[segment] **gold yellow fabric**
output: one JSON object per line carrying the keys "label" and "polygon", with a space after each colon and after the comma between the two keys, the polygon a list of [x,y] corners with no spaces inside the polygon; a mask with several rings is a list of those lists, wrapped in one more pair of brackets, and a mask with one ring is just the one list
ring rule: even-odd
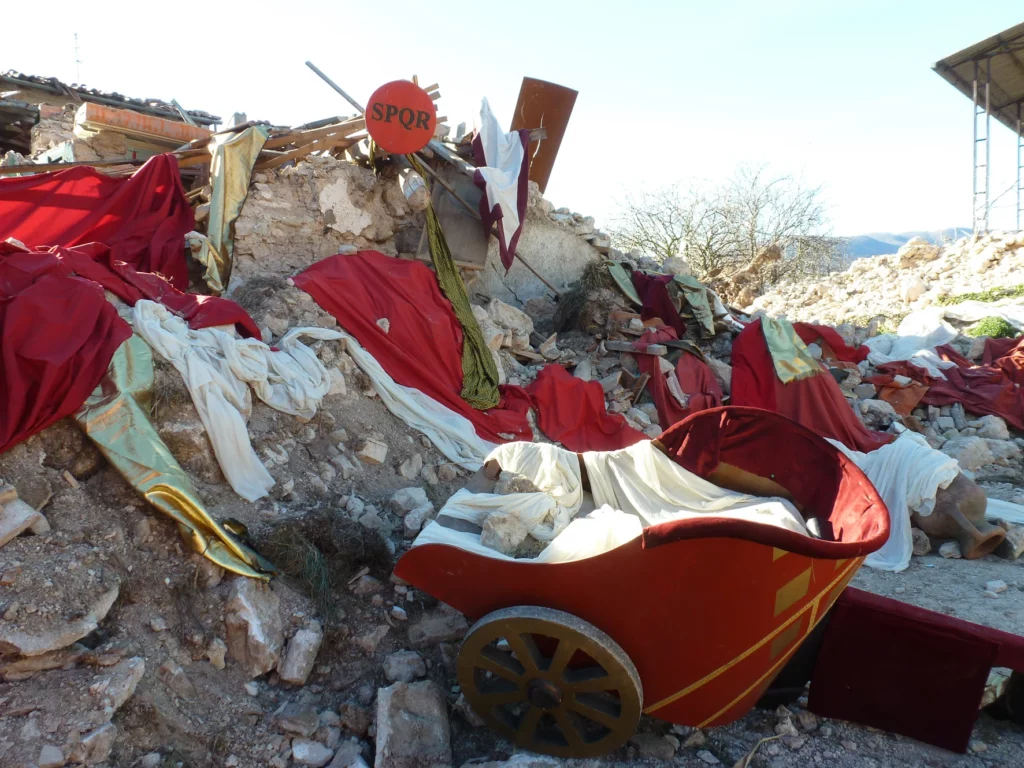
{"label": "gold yellow fabric", "polygon": [[211,162],[210,171],[212,188],[207,228],[208,248],[192,253],[206,268],[204,280],[215,295],[222,293],[227,287],[232,267],[233,253],[233,227],[247,196],[253,167],[269,135],[268,126],[255,126],[236,133],[213,135],[210,142]]}
{"label": "gold yellow fabric", "polygon": [[76,420],[106,458],[149,503],[176,521],[183,536],[188,539],[195,550],[226,570],[256,579],[267,580],[273,572],[273,566],[239,541],[207,512],[184,471],[155,430],[146,415],[150,406],[154,379],[151,348],[139,336],[134,336],[117,349],[104,379],[75,415]]}
{"label": "gold yellow fabric", "polygon": [[816,375],[822,372],[820,364],[813,358],[789,321],[783,318],[772,318],[762,315],[761,323],[764,336],[778,377],[784,384]]}

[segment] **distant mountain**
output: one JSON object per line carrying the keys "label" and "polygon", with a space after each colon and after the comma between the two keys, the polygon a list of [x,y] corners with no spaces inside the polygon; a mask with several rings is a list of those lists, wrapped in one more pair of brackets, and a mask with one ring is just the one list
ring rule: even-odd
{"label": "distant mountain", "polygon": [[970,233],[971,228],[950,228],[937,231],[915,231],[899,233],[872,233],[846,238],[849,257],[850,261],[865,257],[896,253],[902,245],[915,237],[921,237],[933,243],[940,244],[958,239]]}

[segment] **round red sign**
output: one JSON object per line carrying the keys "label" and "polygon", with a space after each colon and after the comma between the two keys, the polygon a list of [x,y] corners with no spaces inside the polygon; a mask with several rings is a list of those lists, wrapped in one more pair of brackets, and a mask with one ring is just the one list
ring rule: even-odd
{"label": "round red sign", "polygon": [[429,95],[412,81],[398,80],[382,85],[371,95],[365,116],[367,130],[377,145],[390,153],[407,154],[423,149],[433,137],[436,125],[436,109]]}

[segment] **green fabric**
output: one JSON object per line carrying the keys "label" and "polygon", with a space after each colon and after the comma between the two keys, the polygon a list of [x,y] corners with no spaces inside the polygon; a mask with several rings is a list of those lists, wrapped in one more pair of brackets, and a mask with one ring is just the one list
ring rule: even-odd
{"label": "green fabric", "polygon": [[687,275],[675,275],[674,280],[680,288],[683,296],[689,305],[694,317],[706,331],[706,335],[714,335],[714,317],[708,298],[705,286],[693,276]]}
{"label": "green fabric", "polygon": [[203,278],[213,294],[218,295],[227,289],[233,262],[233,229],[247,196],[253,167],[269,136],[269,127],[255,126],[236,133],[227,133],[212,136],[209,147],[211,158],[210,174],[212,187],[207,228],[208,247],[193,251],[193,255],[207,267]]}
{"label": "green fabric", "polygon": [[822,370],[821,366],[813,357],[789,321],[783,318],[773,318],[762,315],[761,324],[765,339],[774,364],[776,375],[785,384],[819,374]]}
{"label": "green fabric", "polygon": [[619,262],[609,261],[607,264],[608,272],[624,295],[638,306],[643,304],[629,276]]}
{"label": "green fabric", "polygon": [[[465,285],[451,254],[432,204],[426,209],[426,222],[429,250],[441,291],[451,303],[454,312],[463,330],[463,352],[462,356],[463,386],[461,397],[474,408],[484,410],[497,407],[500,401],[498,386],[499,376],[494,357],[486,344],[471,307]],[[409,161],[426,182],[426,176],[413,156],[408,156]]]}

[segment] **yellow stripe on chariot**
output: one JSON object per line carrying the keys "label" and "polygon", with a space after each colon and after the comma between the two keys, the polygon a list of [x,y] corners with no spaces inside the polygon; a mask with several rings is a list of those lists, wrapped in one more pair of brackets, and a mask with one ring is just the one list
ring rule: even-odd
{"label": "yellow stripe on chariot", "polygon": [[[859,566],[864,558],[857,558],[809,603],[755,644],[728,662],[692,684],[644,709],[644,714],[650,714],[677,701],[712,681],[749,657],[784,632],[807,612],[813,610],[807,631],[801,636],[801,640],[816,627],[818,615],[817,607],[821,598],[842,581],[849,574]],[[711,722],[732,707],[786,661],[799,644],[798,642],[782,659],[745,691],[712,717],[703,722]],[[823,610],[820,615],[825,615]]]}

